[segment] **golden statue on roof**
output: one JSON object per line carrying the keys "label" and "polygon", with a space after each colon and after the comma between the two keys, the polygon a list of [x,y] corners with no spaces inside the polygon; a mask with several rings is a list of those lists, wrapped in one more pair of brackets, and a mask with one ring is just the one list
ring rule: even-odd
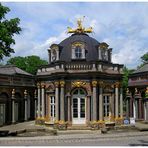
{"label": "golden statue on roof", "polygon": [[[77,21],[77,28],[75,29],[70,28],[72,27],[67,27],[68,29],[68,33],[92,33],[93,32],[93,28],[92,27],[86,28],[82,26],[82,20],[80,17]],[[84,18],[84,17],[83,16],[83,18]]]}

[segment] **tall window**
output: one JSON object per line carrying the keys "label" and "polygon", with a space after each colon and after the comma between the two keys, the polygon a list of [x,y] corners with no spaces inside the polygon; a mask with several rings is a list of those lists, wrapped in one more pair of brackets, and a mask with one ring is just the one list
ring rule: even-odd
{"label": "tall window", "polygon": [[50,113],[51,121],[54,121],[55,117],[55,98],[56,97],[52,96],[50,98]]}
{"label": "tall window", "polygon": [[105,96],[103,97],[104,103],[104,117],[108,117],[109,115],[109,96]]}
{"label": "tall window", "polygon": [[77,46],[75,49],[75,57],[78,58],[82,58],[82,50],[80,46]]}

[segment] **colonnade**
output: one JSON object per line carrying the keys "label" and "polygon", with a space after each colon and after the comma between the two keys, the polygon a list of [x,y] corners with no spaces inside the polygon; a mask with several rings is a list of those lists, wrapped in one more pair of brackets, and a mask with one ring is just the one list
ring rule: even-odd
{"label": "colonnade", "polygon": [[[28,99],[28,94],[27,90],[24,90],[24,121],[27,121],[29,117],[28,116],[29,109],[28,107],[28,103],[29,99],[28,101],[29,97]],[[12,105],[12,123],[16,123],[17,122],[16,119],[15,105],[16,101],[15,94],[16,93],[14,88],[11,93]],[[36,112],[36,107],[34,110],[35,114]],[[35,98],[35,105],[36,103],[36,96]],[[18,111],[19,113],[19,110]]]}

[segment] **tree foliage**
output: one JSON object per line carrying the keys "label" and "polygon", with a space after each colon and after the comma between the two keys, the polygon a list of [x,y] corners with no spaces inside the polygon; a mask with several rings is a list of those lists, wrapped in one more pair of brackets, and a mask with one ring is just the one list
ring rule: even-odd
{"label": "tree foliage", "polygon": [[14,41],[13,37],[15,34],[19,34],[21,30],[22,29],[18,26],[20,22],[20,19],[18,18],[14,18],[9,20],[5,18],[5,15],[11,10],[8,7],[2,6],[1,2],[0,5],[0,60],[2,60],[5,56],[8,57],[9,57],[11,53],[14,53],[14,49],[10,46],[14,44],[15,44],[15,39]]}
{"label": "tree foliage", "polygon": [[19,68],[21,68],[21,69],[26,71],[27,72],[31,73],[32,74],[36,74],[38,67],[42,65],[46,65],[49,63],[45,60],[40,59],[40,57],[33,55],[32,56],[22,57],[19,56],[17,57],[12,58],[7,61],[7,64],[11,64],[15,65]]}
{"label": "tree foliage", "polygon": [[148,61],[148,52],[144,54],[141,58],[143,64],[147,63]]}
{"label": "tree foliage", "polygon": [[123,95],[124,99],[126,95],[126,90],[128,86],[128,80],[130,73],[131,75],[134,70],[133,69],[129,69],[125,67],[123,69],[123,78],[122,83],[123,91]]}
{"label": "tree foliage", "polygon": [[142,67],[147,63],[148,63],[148,52],[146,53],[142,56],[141,57],[142,64],[141,64],[136,68],[138,69]]}

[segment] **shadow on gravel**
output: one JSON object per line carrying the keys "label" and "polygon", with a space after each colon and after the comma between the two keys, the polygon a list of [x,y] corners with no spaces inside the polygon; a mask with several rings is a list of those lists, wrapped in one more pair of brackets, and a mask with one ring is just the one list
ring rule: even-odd
{"label": "shadow on gravel", "polygon": [[141,143],[137,144],[129,144],[129,146],[148,146],[148,141],[142,140],[137,140]]}

